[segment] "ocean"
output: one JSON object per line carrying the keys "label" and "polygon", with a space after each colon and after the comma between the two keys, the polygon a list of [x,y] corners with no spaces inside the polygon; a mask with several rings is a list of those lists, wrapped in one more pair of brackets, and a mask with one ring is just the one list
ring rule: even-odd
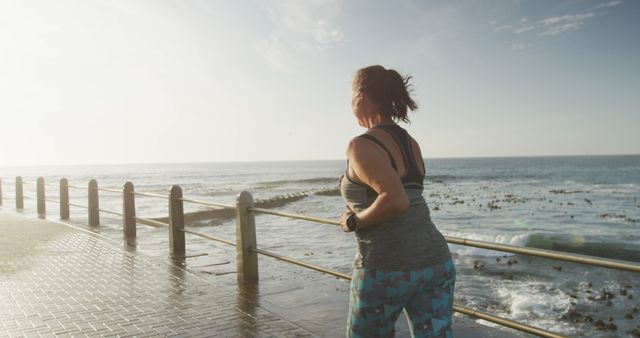
{"label": "ocean", "polygon": [[[425,159],[427,170],[424,193],[434,222],[443,234],[492,242],[556,250],[636,262],[640,262],[640,155],[619,156],[536,157]],[[631,336],[631,330],[640,329],[640,275],[632,273],[456,245],[451,245],[457,269],[456,300],[460,304],[567,335],[600,337]],[[172,184],[180,185],[186,198],[234,204],[236,195],[243,190],[250,191],[257,200],[318,189],[334,189],[345,168],[345,161],[306,161],[302,162],[266,162],[19,167],[0,167],[4,205],[11,206],[14,176],[20,175],[29,183],[42,175],[47,183],[56,183],[65,176],[72,185],[86,186],[89,179],[96,179],[101,188],[121,188],[125,181],[133,181],[136,191],[166,194]],[[256,215],[258,244],[262,248],[347,273],[351,271],[355,249],[353,234],[344,234],[335,226],[264,215]],[[338,193],[324,193],[293,199],[276,208],[278,210],[336,220],[345,205]],[[233,241],[235,234],[235,220],[224,218],[215,220],[202,220],[188,225]],[[139,217],[160,218],[167,216],[167,200],[138,196],[136,200],[136,212]],[[154,254],[167,255],[167,232],[139,227],[138,236],[153,239],[140,245]],[[122,212],[121,195],[100,191],[100,208]],[[121,219],[104,213],[101,220],[116,238],[121,238]],[[25,188],[25,208],[35,210],[35,186],[27,184]],[[86,190],[71,189],[71,202],[86,205]],[[72,221],[86,224],[86,210],[72,207]],[[57,218],[57,206],[49,202],[47,212],[49,218]],[[57,199],[57,188],[47,186],[47,199]],[[205,207],[186,203],[185,212],[199,211]]]}

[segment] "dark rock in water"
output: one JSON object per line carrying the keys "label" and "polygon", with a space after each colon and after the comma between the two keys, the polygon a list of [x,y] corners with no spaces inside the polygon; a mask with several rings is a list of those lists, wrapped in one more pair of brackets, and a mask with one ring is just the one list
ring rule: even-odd
{"label": "dark rock in water", "polygon": [[631,331],[631,334],[633,337],[640,338],[640,327],[638,328],[637,328]]}
{"label": "dark rock in water", "polygon": [[[595,329],[598,330],[602,331],[604,330],[615,331],[617,330],[617,326],[613,323],[612,322],[608,323],[608,324],[603,321],[599,319],[594,324]],[[611,321],[614,319],[610,318],[608,319]]]}
{"label": "dark rock in water", "polygon": [[504,279],[509,280],[514,280],[514,278],[513,274],[504,272],[500,272],[499,275],[503,277]]}
{"label": "dark rock in water", "polygon": [[572,321],[570,322],[577,323],[583,320],[583,316],[581,313],[574,309],[572,309],[568,311],[568,312],[561,316],[562,319]]}
{"label": "dark rock in water", "polygon": [[637,306],[633,306],[635,307],[631,310],[635,313],[639,313],[640,311],[639,307]]}
{"label": "dark rock in water", "polygon": [[496,262],[499,263],[501,262],[501,259],[498,257],[496,257]]}
{"label": "dark rock in water", "polygon": [[628,293],[626,289],[621,289],[620,294],[622,296],[627,296]]}
{"label": "dark rock in water", "polygon": [[599,296],[599,300],[609,300],[615,298],[615,296],[612,292],[606,291],[608,290],[603,289],[600,298]]}
{"label": "dark rock in water", "polygon": [[593,318],[591,315],[587,315],[584,317],[584,321],[587,322],[593,322],[594,319]]}
{"label": "dark rock in water", "polygon": [[587,287],[590,288],[594,285],[590,282],[588,282]]}
{"label": "dark rock in water", "polygon": [[632,298],[633,300],[633,295],[631,294],[629,294],[627,298],[631,300]]}
{"label": "dark rock in water", "polygon": [[627,216],[623,214],[608,213],[604,213],[599,215],[600,218],[606,218],[621,219],[625,219],[625,221],[628,217]]}
{"label": "dark rock in water", "polygon": [[562,267],[560,266],[553,266],[553,270],[554,269],[558,271],[562,271]]}
{"label": "dark rock in water", "polygon": [[475,261],[474,262],[473,268],[476,270],[479,270],[485,267],[485,264],[477,260]]}
{"label": "dark rock in water", "polygon": [[627,313],[625,316],[625,319],[629,320],[634,319],[634,317],[631,313]]}

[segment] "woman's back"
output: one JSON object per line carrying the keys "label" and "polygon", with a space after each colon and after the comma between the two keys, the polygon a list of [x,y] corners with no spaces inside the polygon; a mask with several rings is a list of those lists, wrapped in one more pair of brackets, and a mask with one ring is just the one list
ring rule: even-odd
{"label": "woman's back", "polygon": [[[419,147],[406,131],[396,124],[375,126],[369,133],[360,136],[375,144],[389,156],[389,161],[399,174],[410,203],[409,209],[394,219],[357,231],[358,255],[354,266],[389,270],[414,270],[441,263],[451,258],[445,239],[430,220],[430,213],[422,194],[423,190],[424,168]],[[358,180],[349,169],[341,187],[342,193],[351,209],[358,212],[369,207],[377,197],[375,191]]]}

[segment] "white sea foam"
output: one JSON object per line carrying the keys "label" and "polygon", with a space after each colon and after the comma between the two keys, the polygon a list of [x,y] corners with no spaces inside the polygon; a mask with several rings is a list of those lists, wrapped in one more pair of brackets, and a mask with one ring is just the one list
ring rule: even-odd
{"label": "white sea foam", "polygon": [[531,325],[542,327],[552,331],[563,332],[568,332],[572,330],[570,326],[563,322],[558,320],[561,316],[569,310],[571,306],[571,299],[569,295],[557,289],[549,289],[546,283],[534,282],[516,283],[498,287],[497,293],[508,310],[508,315],[511,319],[519,321],[524,321]]}
{"label": "white sea foam", "polygon": [[[446,232],[445,235],[495,243],[517,246],[526,246],[531,235],[530,233],[516,234],[482,234],[470,233]],[[451,245],[451,250],[459,255],[470,256],[483,256],[492,257],[508,255],[512,255],[512,254],[494,250],[490,250],[459,245]]]}

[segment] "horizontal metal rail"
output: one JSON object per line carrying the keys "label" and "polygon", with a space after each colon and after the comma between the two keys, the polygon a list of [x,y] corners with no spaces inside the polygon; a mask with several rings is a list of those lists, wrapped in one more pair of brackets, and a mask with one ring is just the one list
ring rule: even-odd
{"label": "horizontal metal rail", "polygon": [[35,182],[23,180],[22,183],[22,184],[33,185],[37,185],[37,182]]}
{"label": "horizontal metal rail", "polygon": [[249,250],[267,256],[290,263],[304,267],[324,273],[348,280],[352,280],[350,276],[339,272],[315,265],[299,260],[274,253],[257,248],[252,248]]}
{"label": "horizontal metal rail", "polygon": [[88,190],[88,187],[87,187],[72,185],[69,184],[68,187],[71,188],[77,189]]}
{"label": "horizontal metal rail", "polygon": [[121,213],[120,213],[104,209],[97,209],[101,212],[114,215],[119,216],[125,216]]}
{"label": "horizontal metal rail", "polygon": [[89,207],[82,205],[71,203],[69,203],[69,206],[79,207],[80,208],[89,209]]}
{"label": "horizontal metal rail", "polygon": [[136,221],[137,221],[142,224],[155,227],[167,227],[170,225],[169,224],[157,221],[150,219],[138,217],[135,217]]}
{"label": "horizontal metal rail", "polygon": [[169,199],[169,195],[168,194],[164,195],[152,193],[139,192],[135,192],[132,194],[137,195],[151,197],[167,199]]}
{"label": "horizontal metal rail", "polygon": [[[488,321],[521,331],[537,335],[541,337],[558,338],[562,338],[563,336],[556,333],[507,319],[491,315],[491,314],[463,306],[453,304],[453,310],[470,316]],[[342,273],[295,259],[267,251],[257,248],[251,248],[250,250],[254,252],[280,260],[331,275],[346,280],[351,280],[351,276],[347,274]]]}
{"label": "horizontal metal rail", "polygon": [[237,208],[233,205],[224,204],[220,203],[209,202],[200,200],[189,199],[185,198],[180,198],[181,201],[204,205],[214,207],[232,209],[233,209]]}
{"label": "horizontal metal rail", "polygon": [[46,186],[50,186],[59,187],[59,184],[53,183],[47,183],[43,184]]}
{"label": "horizontal metal rail", "polygon": [[624,261],[601,258],[591,256],[575,254],[571,254],[558,251],[516,246],[468,239],[457,237],[445,236],[448,243],[501,251],[521,254],[540,257],[589,265],[634,272],[640,272],[640,264]]}
{"label": "horizontal metal rail", "polygon": [[50,199],[45,199],[45,201],[55,203],[59,203],[59,201]]}
{"label": "horizontal metal rail", "polygon": [[555,338],[563,338],[567,336],[564,336],[559,334],[535,327],[508,319],[495,316],[488,313],[477,310],[467,307],[459,305],[453,304],[453,310],[457,312],[488,321],[507,327],[532,334],[542,337]]}
{"label": "horizontal metal rail", "polygon": [[[571,262],[614,269],[635,272],[640,272],[640,264],[632,262],[602,258],[584,255],[574,254],[558,251],[517,246],[480,241],[450,236],[444,236],[448,243],[475,247],[480,248],[521,254]],[[340,225],[338,221],[283,212],[279,212],[261,208],[251,207],[247,210],[254,212],[281,216],[296,219],[312,221],[325,224]]]}
{"label": "horizontal metal rail", "polygon": [[189,230],[187,229],[179,229],[183,232],[198,236],[205,238],[223,243],[232,246],[236,246],[236,244],[230,241],[219,238],[206,234]]}
{"label": "horizontal metal rail", "polygon": [[121,189],[105,188],[99,188],[96,190],[101,191],[117,193],[121,193],[124,191]]}
{"label": "horizontal metal rail", "polygon": [[340,222],[332,220],[325,219],[314,217],[295,214],[283,212],[279,212],[267,209],[261,208],[251,207],[247,210],[254,212],[274,215],[297,219],[312,221],[320,223],[336,225],[340,225]]}

